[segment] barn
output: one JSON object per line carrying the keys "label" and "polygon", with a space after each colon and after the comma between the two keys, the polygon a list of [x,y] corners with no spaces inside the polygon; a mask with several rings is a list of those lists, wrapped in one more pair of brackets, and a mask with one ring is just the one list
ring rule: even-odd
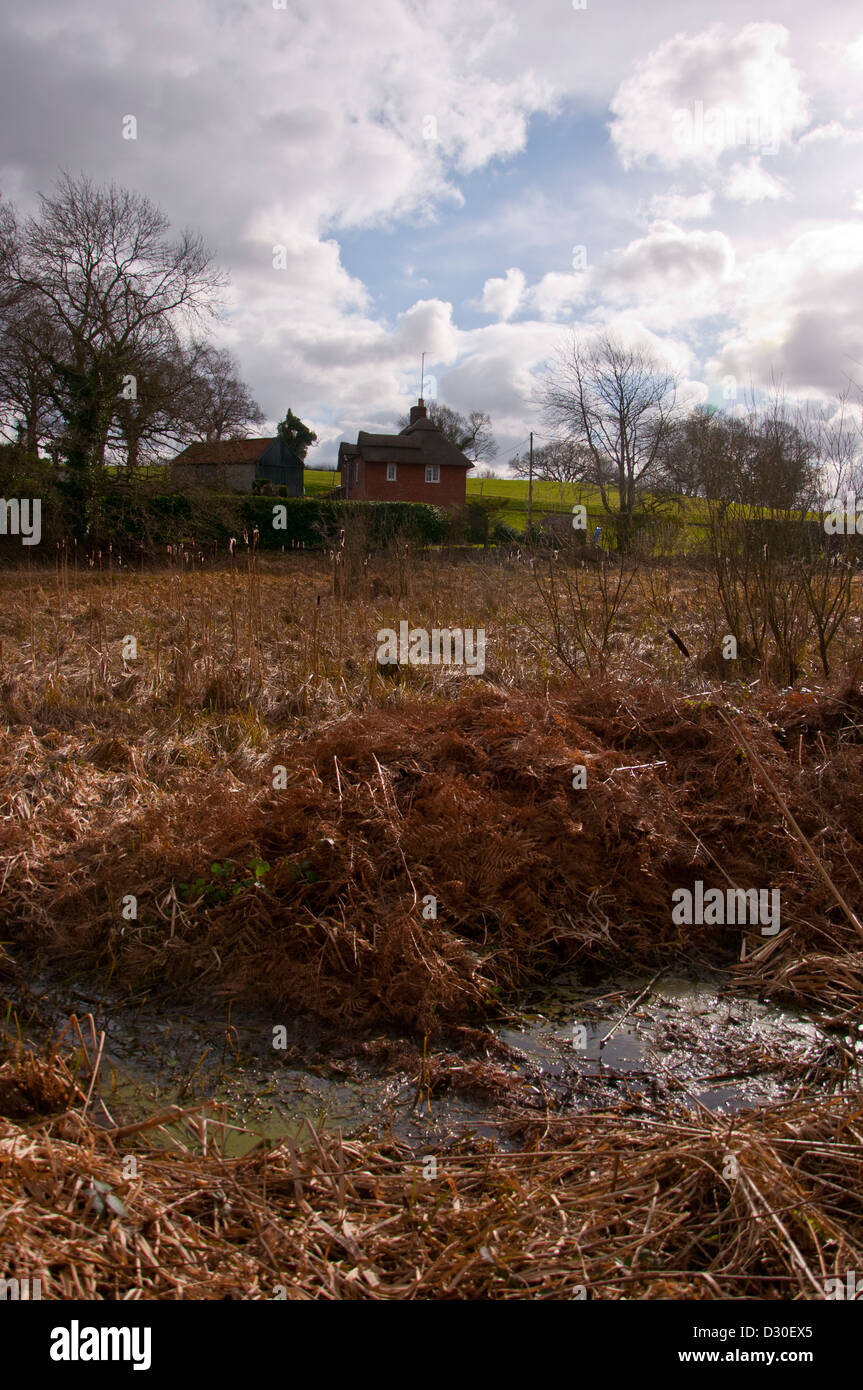
{"label": "barn", "polygon": [[451,509],[465,504],[467,471],[474,465],[463,453],[446,439],[428,417],[424,401],[420,398],[417,405],[411,408],[409,424],[396,435],[359,432],[356,444],[342,443],[339,449],[340,497],[358,500],[424,502]]}
{"label": "barn", "polygon": [[283,440],[277,438],[222,440],[191,444],[171,461],[172,482],[181,489],[190,485],[224,491],[252,492],[256,482],[267,482],[280,487],[285,486],[289,497],[303,497],[303,462],[287,448]]}

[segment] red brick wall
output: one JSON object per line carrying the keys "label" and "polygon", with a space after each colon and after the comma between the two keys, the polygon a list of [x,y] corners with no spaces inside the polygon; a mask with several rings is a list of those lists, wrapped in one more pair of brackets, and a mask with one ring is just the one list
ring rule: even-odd
{"label": "red brick wall", "polygon": [[[397,480],[388,483],[386,476],[388,466],[384,463],[367,463],[359,459],[359,482],[354,482],[356,461],[349,463],[350,474],[347,496],[355,500],[423,502],[448,508],[465,505],[467,468],[440,465],[440,483],[425,483],[425,465],[397,463]],[[345,470],[343,466],[341,482],[345,485]]]}

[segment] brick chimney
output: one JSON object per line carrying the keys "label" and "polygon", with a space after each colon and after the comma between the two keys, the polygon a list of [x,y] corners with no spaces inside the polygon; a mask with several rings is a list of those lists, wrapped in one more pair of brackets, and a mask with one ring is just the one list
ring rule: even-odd
{"label": "brick chimney", "polygon": [[418,420],[427,418],[427,413],[423,398],[419,398],[417,405],[411,408],[410,413],[410,424],[412,425]]}

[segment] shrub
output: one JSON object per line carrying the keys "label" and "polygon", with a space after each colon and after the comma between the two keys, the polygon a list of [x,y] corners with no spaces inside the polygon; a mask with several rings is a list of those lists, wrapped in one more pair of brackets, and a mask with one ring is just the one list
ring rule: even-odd
{"label": "shrub", "polygon": [[[225,548],[230,537],[259,529],[258,548],[276,550],[304,545],[311,550],[335,546],[340,532],[355,519],[370,549],[386,549],[398,540],[420,545],[438,544],[449,538],[450,520],[445,510],[428,504],[286,497],[284,487],[267,495],[219,493],[204,489],[182,493],[165,491],[162,480],[104,470],[94,476],[89,545],[102,548],[150,550],[194,540],[197,545]],[[59,541],[72,535],[70,515],[64,504],[64,472],[11,446],[0,450],[0,496],[42,498],[43,541]],[[19,560],[19,543],[16,537],[10,551]]]}
{"label": "shrub", "polygon": [[400,502],[345,501],[336,499],[295,498],[281,499],[274,503],[271,499],[247,497],[241,501],[242,524],[250,528],[257,525],[260,533],[259,545],[264,549],[303,544],[308,548],[328,547],[336,543],[340,532],[354,518],[364,529],[370,549],[384,549],[397,538],[408,538],[421,545],[438,544],[447,538],[450,523],[446,511],[428,504]]}

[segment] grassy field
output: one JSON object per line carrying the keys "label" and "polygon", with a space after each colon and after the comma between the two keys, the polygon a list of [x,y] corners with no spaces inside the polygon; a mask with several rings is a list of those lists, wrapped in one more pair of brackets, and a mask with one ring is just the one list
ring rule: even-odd
{"label": "grassy field", "polygon": [[[468,475],[466,487],[467,500],[482,499],[500,503],[500,509],[495,511],[494,520],[523,532],[527,524],[529,509],[527,480],[503,478],[485,479]],[[575,503],[587,507],[589,532],[603,521],[604,510],[599,489],[589,485],[560,484],[536,479],[533,488],[533,515],[536,520],[549,513],[570,513]],[[700,499],[686,499],[681,512],[683,522],[682,539],[695,548],[702,541],[706,504]],[[338,474],[330,470],[305,469],[304,474],[305,495],[309,497],[325,497],[338,483]],[[140,475],[151,481],[167,476],[165,468],[154,466],[140,470]],[[615,500],[612,492],[610,499],[614,510]]]}
{"label": "grassy field", "polygon": [[[765,669],[732,671],[718,655],[724,625],[708,571],[672,566],[616,570],[446,561],[433,554],[352,555],[349,545],[335,564],[322,555],[238,557],[234,567],[118,572],[0,573],[0,756],[3,784],[0,988],[10,1036],[0,1060],[0,1188],[15,1216],[0,1227],[0,1276],[44,1269],[54,1297],[270,1297],[280,1281],[298,1298],[569,1298],[587,1286],[599,1297],[810,1297],[827,1275],[863,1260],[863,1213],[847,1196],[847,1175],[863,1171],[853,1033],[863,1005],[863,929],[855,915],[863,835],[863,700],[855,670],[863,605],[859,591],[836,648],[834,683],[819,682],[815,651],[806,652],[798,690],[780,690]],[[243,1012],[263,1018],[263,1034],[292,1019],[336,1049],[346,1075],[360,1053],[415,1081],[417,1094],[493,1095],[503,1144],[453,1135],[433,1141],[444,1178],[422,1179],[421,1155],[392,1139],[382,1114],[377,1133],[351,1139],[314,1132],[229,1163],[207,1148],[199,1098],[187,1109],[187,1149],[167,1160],[148,1145],[174,1112],[129,1119],[108,1095],[110,1123],[87,1116],[100,1092],[98,1038],[80,1018],[58,1050],[19,1039],[16,1024],[38,1025],[32,981],[76,977],[123,996],[128,1019],[144,995],[222,1011],[225,1049]],[[633,968],[653,972],[682,961],[695,971],[728,970],[740,997],[774,999],[832,1024],[835,1042],[817,1046],[794,1078],[794,1103],[756,1108],[734,1122],[740,1179],[723,1176],[729,1117],[683,1109],[674,1088],[639,1097],[611,1085],[538,1100],[494,1031],[528,990],[569,970],[588,982]],[[784,930],[674,923],[672,892],[696,879],[779,890]],[[378,661],[378,631],[411,625],[485,630],[484,670]],[[574,574],[596,623],[617,592],[610,628],[576,646],[560,612]],[[123,1209],[107,1220],[81,1197],[81,1174],[115,1194]],[[142,1161],[137,1179],[123,1176],[128,1154]],[[670,625],[688,645],[691,661],[666,636]]]}
{"label": "grassy field", "polygon": [[[466,500],[481,499],[500,503],[500,509],[495,511],[494,519],[518,531],[525,531],[529,514],[528,481],[524,479],[492,478],[484,479],[468,474],[466,488]],[[592,533],[594,526],[603,522],[605,513],[599,489],[591,485],[560,484],[537,479],[533,486],[533,516],[535,521],[550,513],[570,514],[574,505],[579,504],[586,506],[588,517],[588,534]],[[707,504],[701,499],[686,499],[681,509],[681,543],[694,549],[703,543]],[[322,496],[330,490],[338,480],[333,473],[308,470],[303,474],[306,496]],[[610,502],[615,510],[615,496],[612,491]]]}

